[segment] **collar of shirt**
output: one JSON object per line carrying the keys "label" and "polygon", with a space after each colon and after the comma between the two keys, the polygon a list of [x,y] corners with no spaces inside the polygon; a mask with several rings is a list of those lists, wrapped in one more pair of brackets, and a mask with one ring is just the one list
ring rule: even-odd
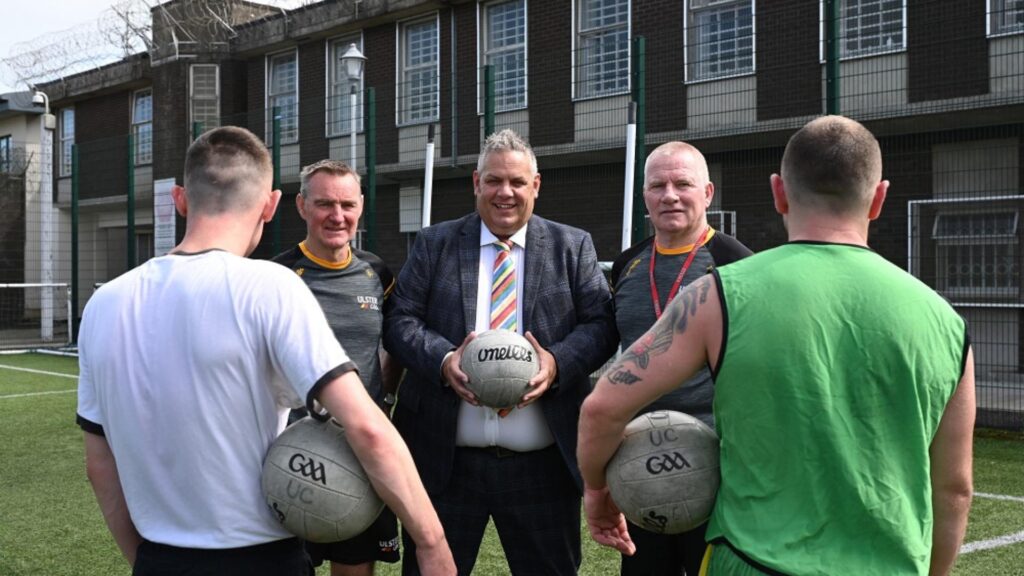
{"label": "collar of shirt", "polygon": [[[481,224],[480,245],[481,247],[490,245],[500,241],[488,228],[484,223]],[[527,234],[528,223],[510,236],[510,239],[515,246],[525,249],[525,246]]]}

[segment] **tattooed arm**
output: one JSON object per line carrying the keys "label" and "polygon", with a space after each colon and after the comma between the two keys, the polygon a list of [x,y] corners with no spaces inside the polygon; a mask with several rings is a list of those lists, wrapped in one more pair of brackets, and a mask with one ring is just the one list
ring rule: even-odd
{"label": "tattooed arm", "polygon": [[599,543],[629,554],[635,549],[625,528],[625,521],[608,496],[605,478],[605,467],[621,441],[624,428],[640,409],[677,386],[718,356],[723,332],[721,306],[714,278],[708,275],[686,287],[670,304],[661,318],[623,354],[598,382],[581,409],[577,455],[585,486],[585,511],[592,536]]}

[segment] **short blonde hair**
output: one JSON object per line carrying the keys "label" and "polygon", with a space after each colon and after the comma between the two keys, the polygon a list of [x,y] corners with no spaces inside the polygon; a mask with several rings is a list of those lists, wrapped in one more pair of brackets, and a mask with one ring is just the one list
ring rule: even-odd
{"label": "short blonde hair", "polygon": [[538,171],[537,161],[533,151],[529,145],[524,139],[511,129],[504,129],[488,136],[484,143],[478,158],[477,171],[482,172],[489,154],[497,152],[507,152],[511,151],[524,153],[528,156],[532,172],[536,174]]}

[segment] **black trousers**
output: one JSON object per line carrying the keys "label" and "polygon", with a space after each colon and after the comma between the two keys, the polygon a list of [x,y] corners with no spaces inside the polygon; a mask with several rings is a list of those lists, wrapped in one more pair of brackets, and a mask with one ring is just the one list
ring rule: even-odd
{"label": "black trousers", "polygon": [[707,547],[705,540],[707,522],[691,531],[678,534],[659,534],[648,531],[630,522],[627,527],[637,548],[633,556],[622,556],[621,569],[622,576],[697,576]]}
{"label": "black trousers", "polygon": [[182,548],[145,541],[138,547],[136,562],[132,571],[133,576],[309,576],[312,572],[312,565],[299,539],[292,538],[249,547],[226,549],[204,549]]}
{"label": "black trousers", "polygon": [[[511,572],[515,576],[533,575],[558,576],[576,575],[581,562],[580,515],[580,496],[556,445],[545,449],[531,452],[516,452],[492,448],[457,448],[451,480],[443,492],[431,497],[443,526],[460,575],[472,573],[489,517],[493,520]],[[416,564],[415,545],[403,530],[403,576],[414,576],[420,573]]]}

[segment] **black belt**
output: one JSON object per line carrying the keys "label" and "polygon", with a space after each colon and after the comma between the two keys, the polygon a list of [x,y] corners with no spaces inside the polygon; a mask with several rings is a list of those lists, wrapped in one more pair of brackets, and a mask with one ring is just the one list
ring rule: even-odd
{"label": "black belt", "polygon": [[528,451],[518,451],[495,445],[484,447],[457,447],[461,450],[466,450],[488,455],[488,456],[501,459],[525,455],[530,455],[539,454],[556,446],[554,443],[551,446],[536,450]]}

